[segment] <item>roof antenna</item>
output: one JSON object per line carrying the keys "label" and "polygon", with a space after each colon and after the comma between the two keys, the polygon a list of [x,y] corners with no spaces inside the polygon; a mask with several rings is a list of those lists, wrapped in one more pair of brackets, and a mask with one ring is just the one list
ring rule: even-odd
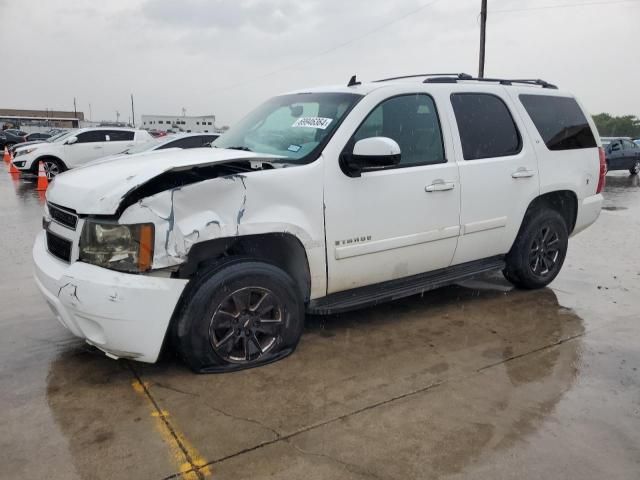
{"label": "roof antenna", "polygon": [[358,80],[357,82],[356,75],[353,75],[350,79],[347,85],[349,87],[350,87],[362,84]]}

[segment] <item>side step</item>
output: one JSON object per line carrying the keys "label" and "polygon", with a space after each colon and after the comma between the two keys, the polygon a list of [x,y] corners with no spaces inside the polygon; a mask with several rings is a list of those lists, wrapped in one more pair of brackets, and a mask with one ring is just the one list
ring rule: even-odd
{"label": "side step", "polygon": [[371,306],[417,294],[465,280],[483,273],[503,269],[505,265],[504,256],[497,256],[481,260],[470,262],[425,273],[340,292],[333,293],[310,301],[307,307],[307,312],[311,314],[330,314],[348,311],[367,306]]}

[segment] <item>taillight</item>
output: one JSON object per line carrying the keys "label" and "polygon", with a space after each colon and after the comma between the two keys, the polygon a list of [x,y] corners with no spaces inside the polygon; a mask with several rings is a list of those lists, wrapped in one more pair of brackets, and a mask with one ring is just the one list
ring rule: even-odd
{"label": "taillight", "polygon": [[607,167],[605,153],[604,149],[601,147],[599,147],[599,176],[598,183],[596,191],[596,195],[597,194],[601,193],[604,188],[605,184],[605,180],[607,171]]}

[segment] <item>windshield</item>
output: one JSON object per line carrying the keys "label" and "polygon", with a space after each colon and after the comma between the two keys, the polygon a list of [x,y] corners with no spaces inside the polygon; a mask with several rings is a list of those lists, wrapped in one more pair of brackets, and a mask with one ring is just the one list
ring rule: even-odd
{"label": "windshield", "polygon": [[233,128],[213,142],[212,146],[218,148],[229,148],[281,156],[291,160],[304,162],[306,157],[312,155],[323,141],[331,136],[345,115],[362,96],[346,93],[301,93],[274,97],[263,104],[242,120]]}
{"label": "windshield", "polygon": [[63,131],[58,133],[57,133],[46,139],[47,142],[54,142],[64,137],[68,136],[71,132]]}
{"label": "windshield", "polygon": [[58,142],[63,140],[75,134],[75,131],[66,131],[54,136],[49,138],[50,139],[46,139],[47,142]]}
{"label": "windshield", "polygon": [[123,151],[122,154],[135,154],[144,152],[150,150],[159,145],[166,142],[169,139],[165,136],[166,137],[155,138],[145,142],[138,144]]}

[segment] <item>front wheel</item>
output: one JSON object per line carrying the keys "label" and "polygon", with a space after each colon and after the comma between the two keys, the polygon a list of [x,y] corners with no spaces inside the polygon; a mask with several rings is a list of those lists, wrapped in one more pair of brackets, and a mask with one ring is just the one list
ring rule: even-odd
{"label": "front wheel", "polygon": [[525,222],[511,250],[506,258],[506,267],[503,273],[508,280],[518,287],[528,289],[542,288],[550,283],[560,271],[566,255],[568,244],[568,230],[564,219],[558,212],[548,209],[541,209],[526,215]]}
{"label": "front wheel", "polygon": [[238,370],[266,364],[284,357],[293,352],[302,333],[304,321],[304,305],[294,282],[286,272],[270,264],[249,259],[228,259],[198,280],[179,317],[175,334],[180,355],[193,370],[199,372],[212,372]]}
{"label": "front wheel", "polygon": [[629,171],[631,175],[638,175],[636,174],[640,173],[640,160],[638,160],[633,167],[630,168]]}
{"label": "front wheel", "polygon": [[56,176],[66,170],[66,168],[62,162],[56,159],[52,158],[45,158],[35,162],[33,169],[36,175],[38,175],[39,163],[42,162],[47,179],[50,181]]}

